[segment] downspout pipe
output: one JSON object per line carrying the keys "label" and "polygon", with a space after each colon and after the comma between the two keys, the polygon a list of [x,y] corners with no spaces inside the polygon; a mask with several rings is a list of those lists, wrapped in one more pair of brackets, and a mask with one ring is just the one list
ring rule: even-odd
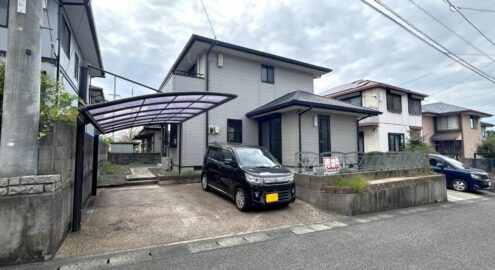
{"label": "downspout pipe", "polygon": [[[61,34],[62,14],[62,3],[63,2],[59,1],[58,8],[58,15],[57,34],[57,53],[56,57],[57,61],[56,72],[56,81],[59,82],[60,82],[60,62],[61,44],[60,46],[61,40]],[[49,16],[48,12],[47,11],[47,16]]]}
{"label": "downspout pipe", "polygon": [[313,106],[312,106],[298,113],[298,140],[299,146],[298,144],[299,150],[299,172],[301,172],[301,158],[302,146],[301,129],[301,116],[307,112],[313,109]]}
{"label": "downspout pipe", "polygon": [[[206,54],[205,79],[205,92],[209,92],[210,87],[209,72],[209,56],[211,51],[216,44],[216,42],[213,42],[208,49]],[[209,133],[209,113],[210,112],[206,111],[205,116],[205,149],[207,149],[209,142],[209,137],[208,139]]]}

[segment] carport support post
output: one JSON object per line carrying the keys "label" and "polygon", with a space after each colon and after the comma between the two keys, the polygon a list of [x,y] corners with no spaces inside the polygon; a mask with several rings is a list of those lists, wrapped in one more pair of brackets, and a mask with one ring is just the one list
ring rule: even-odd
{"label": "carport support post", "polygon": [[182,160],[182,126],[183,128],[182,121],[179,125],[179,165],[178,167],[179,175],[181,174]]}
{"label": "carport support post", "polygon": [[[79,231],[81,227],[82,207],[83,178],[84,176],[83,172],[84,168],[84,148],[85,126],[85,121],[79,116],[77,122],[76,145],[75,174],[74,189],[73,201],[72,226],[72,231],[75,232]],[[88,84],[88,68],[86,64],[81,64],[80,68],[79,93],[79,107],[83,106],[86,101]]]}
{"label": "carport support post", "polygon": [[92,191],[91,195],[96,197],[97,193],[97,185],[98,169],[99,159],[98,161],[99,155],[99,136],[98,132],[95,132],[93,140],[93,158],[92,167],[93,165],[92,172]]}
{"label": "carport support post", "polygon": [[165,137],[164,126],[162,123],[160,126],[161,133],[160,150],[160,157],[163,158],[164,156],[164,141]]}

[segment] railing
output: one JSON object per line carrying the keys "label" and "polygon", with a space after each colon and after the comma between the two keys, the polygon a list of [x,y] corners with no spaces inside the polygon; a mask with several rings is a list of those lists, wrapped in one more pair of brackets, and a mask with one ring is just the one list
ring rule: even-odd
{"label": "railing", "polygon": [[197,73],[193,72],[191,72],[180,70],[174,70],[173,69],[172,74],[177,75],[189,77],[200,78],[204,78],[204,74]]}
{"label": "railing", "polygon": [[356,172],[366,172],[392,170],[421,168],[428,169],[429,167],[428,160],[429,162],[428,154],[424,153],[402,152],[372,152],[366,153],[352,152],[348,153],[338,152],[325,152],[320,154],[311,152],[300,152],[295,154],[296,166],[301,173],[318,174],[316,175],[327,174],[345,173]]}

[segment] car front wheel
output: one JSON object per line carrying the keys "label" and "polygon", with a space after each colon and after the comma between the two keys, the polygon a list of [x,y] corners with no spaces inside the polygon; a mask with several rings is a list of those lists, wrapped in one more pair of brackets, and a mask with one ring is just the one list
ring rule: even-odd
{"label": "car front wheel", "polygon": [[235,193],[235,195],[234,197],[236,206],[241,212],[245,212],[249,210],[249,201],[247,196],[245,192],[242,188],[238,188]]}
{"label": "car front wheel", "polygon": [[454,190],[462,192],[466,192],[468,190],[468,186],[466,182],[465,181],[460,179],[457,179],[452,182],[452,186]]}
{"label": "car front wheel", "polygon": [[203,190],[205,191],[209,191],[208,180],[206,174],[202,176],[201,185]]}

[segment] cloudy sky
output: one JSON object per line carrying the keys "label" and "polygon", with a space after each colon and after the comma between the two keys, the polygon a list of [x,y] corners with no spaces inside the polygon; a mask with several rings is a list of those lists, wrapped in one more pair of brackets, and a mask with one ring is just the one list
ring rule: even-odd
{"label": "cloudy sky", "polygon": [[[333,72],[315,80],[315,93],[320,93],[337,85],[361,79],[376,80],[430,94],[427,103],[441,101],[495,114],[495,85],[433,49],[358,0],[351,1],[281,0],[203,0],[211,19],[217,39],[255,49],[331,68]],[[104,65],[106,69],[157,88],[181,50],[192,34],[213,37],[200,0],[150,0],[146,1],[130,0],[93,0],[92,2]],[[457,13],[450,10],[448,4],[441,0],[381,0],[387,5],[445,47],[488,74],[495,76],[495,65],[490,65],[495,59],[495,47]],[[495,41],[495,31],[493,27],[495,13],[460,9],[489,39]],[[135,95],[153,93],[119,80],[116,85],[119,98]],[[455,6],[495,10],[495,3],[490,1],[450,0]],[[94,83],[105,87],[107,98],[112,99],[112,76]],[[426,11],[452,30],[455,34],[427,15]],[[495,117],[483,119],[495,124]]]}

